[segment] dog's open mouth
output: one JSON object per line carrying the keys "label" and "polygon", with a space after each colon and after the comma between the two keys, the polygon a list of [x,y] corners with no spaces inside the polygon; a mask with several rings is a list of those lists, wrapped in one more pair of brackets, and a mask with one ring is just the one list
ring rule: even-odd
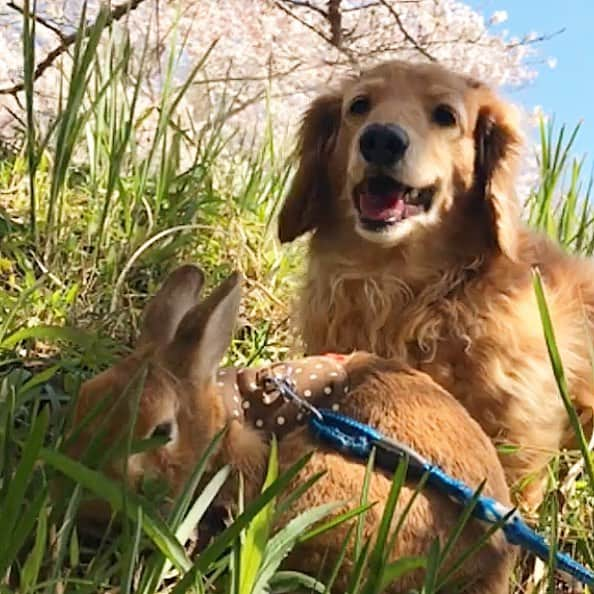
{"label": "dog's open mouth", "polygon": [[430,209],[435,189],[435,185],[420,189],[407,186],[387,176],[368,177],[355,187],[354,194],[355,205],[360,217],[361,223],[371,230],[379,230],[425,212]]}

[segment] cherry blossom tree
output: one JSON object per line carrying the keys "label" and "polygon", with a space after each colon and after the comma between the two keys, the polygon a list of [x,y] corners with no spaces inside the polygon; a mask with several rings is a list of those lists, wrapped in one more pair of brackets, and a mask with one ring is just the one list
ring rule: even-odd
{"label": "cherry blossom tree", "polygon": [[[504,90],[528,83],[536,77],[538,65],[553,64],[553,59],[540,57],[538,44],[546,36],[530,33],[521,38],[510,36],[504,27],[507,17],[505,11],[496,11],[487,18],[460,0],[199,0],[125,0],[111,5],[114,28],[130,32],[135,59],[140,57],[144,43],[148,43],[147,82],[142,89],[145,104],[156,101],[166,66],[168,51],[173,39],[179,50],[174,74],[179,82],[208,54],[185,98],[183,108],[195,124],[207,122],[215,114],[225,118],[226,125],[260,129],[264,116],[269,115],[278,131],[291,130],[307,100],[338,77],[380,60],[395,57],[413,60],[431,60],[470,74]],[[39,113],[51,114],[55,108],[57,81],[62,69],[67,71],[68,48],[74,39],[73,32],[81,11],[81,0],[37,0],[37,60],[39,76],[36,85]],[[0,67],[0,96],[5,104],[1,121],[5,124],[19,116],[21,108],[22,57],[20,47],[22,24],[22,5],[13,0],[0,10],[0,31],[4,48],[8,48]],[[91,22],[95,19],[100,2],[89,0],[86,17]]]}

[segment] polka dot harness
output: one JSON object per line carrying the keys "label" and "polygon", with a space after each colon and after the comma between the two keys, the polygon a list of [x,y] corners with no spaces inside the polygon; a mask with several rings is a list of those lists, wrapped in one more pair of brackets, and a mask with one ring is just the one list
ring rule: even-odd
{"label": "polka dot harness", "polygon": [[267,380],[273,377],[279,379],[283,378],[289,381],[294,391],[301,397],[316,406],[337,411],[340,407],[340,401],[350,390],[349,376],[342,362],[347,358],[339,355],[310,356],[311,357],[254,368],[239,368],[229,367],[220,369],[217,374],[215,387],[224,403],[228,417],[252,424],[256,428],[272,432],[280,436],[287,433],[306,420],[303,411],[286,401],[274,387]]}

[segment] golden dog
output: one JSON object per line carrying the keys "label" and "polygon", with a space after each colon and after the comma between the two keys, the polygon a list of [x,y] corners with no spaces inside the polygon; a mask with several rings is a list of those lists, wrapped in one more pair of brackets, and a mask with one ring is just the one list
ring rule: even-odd
{"label": "golden dog", "polygon": [[[308,354],[365,349],[383,356],[397,357],[428,373],[461,402],[495,442],[518,445],[517,452],[501,457],[510,482],[529,476],[542,478],[549,458],[573,435],[552,373],[533,288],[531,268],[537,266],[542,274],[573,401],[589,420],[594,402],[589,336],[594,320],[594,268],[590,262],[568,255],[548,239],[523,226],[513,189],[521,139],[514,112],[483,84],[433,64],[411,64],[395,61],[380,65],[344,82],[339,89],[317,98],[306,113],[301,130],[299,167],[279,217],[279,238],[286,243],[311,230],[308,272],[299,306],[299,319]],[[543,486],[540,478],[522,489],[528,503],[539,503]]]}

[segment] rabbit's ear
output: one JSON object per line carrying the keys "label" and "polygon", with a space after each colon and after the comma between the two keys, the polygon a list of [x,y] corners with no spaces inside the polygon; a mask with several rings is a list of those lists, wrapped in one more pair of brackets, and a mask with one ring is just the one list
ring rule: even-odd
{"label": "rabbit's ear", "polygon": [[178,377],[190,380],[197,385],[203,385],[212,380],[220,362],[231,342],[241,300],[241,275],[235,271],[211,293],[208,298],[188,311],[179,324],[173,340],[165,351],[165,358],[168,366]]}
{"label": "rabbit's ear", "polygon": [[180,322],[185,314],[198,302],[199,296],[204,283],[204,274],[198,267],[190,265],[184,265],[173,271],[168,277],[160,289],[150,301],[145,309],[141,331],[138,342],[139,346],[151,343],[162,345],[168,344],[173,338]]}

